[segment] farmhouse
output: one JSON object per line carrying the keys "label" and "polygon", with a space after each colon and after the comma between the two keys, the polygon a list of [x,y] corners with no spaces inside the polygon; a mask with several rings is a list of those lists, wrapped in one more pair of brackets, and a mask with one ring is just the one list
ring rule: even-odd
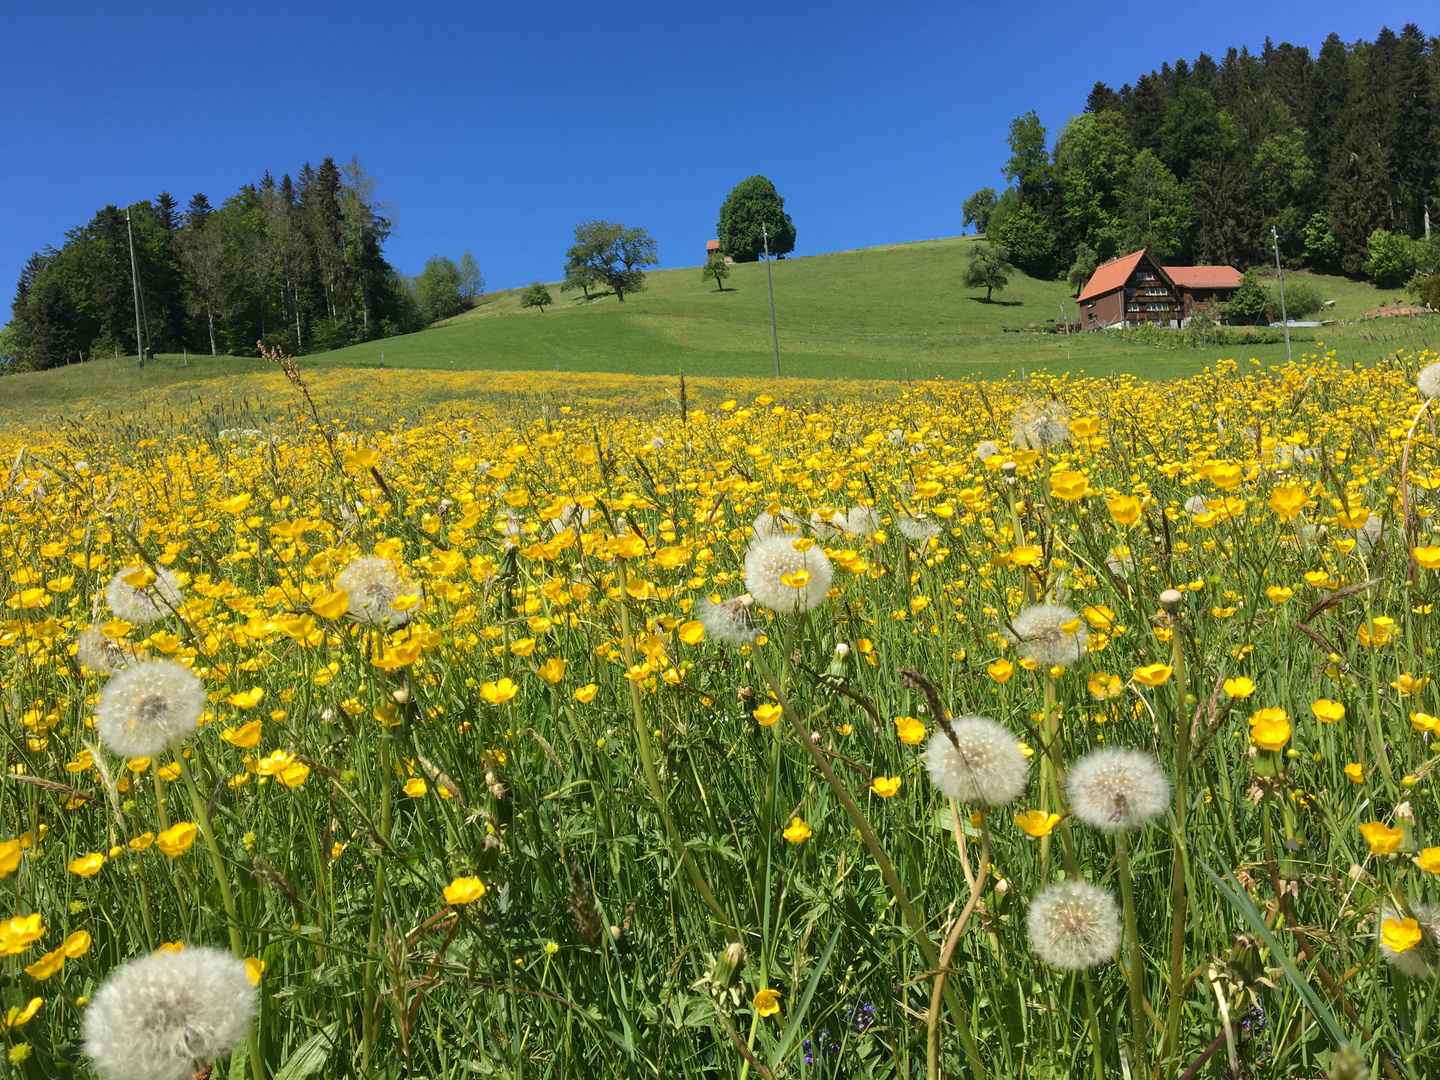
{"label": "farmhouse", "polygon": [[1096,330],[1150,323],[1173,327],[1183,326],[1198,306],[1212,301],[1222,302],[1228,299],[1242,282],[1240,272],[1231,266],[1161,266],[1144,248],[1098,267],[1077,300],[1083,330]]}

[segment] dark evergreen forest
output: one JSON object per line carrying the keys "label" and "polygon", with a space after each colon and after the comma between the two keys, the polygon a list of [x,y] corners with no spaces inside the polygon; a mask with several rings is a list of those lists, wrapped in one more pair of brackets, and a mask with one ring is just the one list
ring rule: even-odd
{"label": "dark evergreen forest", "polygon": [[1332,33],[1315,54],[1303,46],[1266,42],[1258,54],[1231,47],[1219,61],[1206,54],[1165,65],[1118,89],[1096,82],[1083,109],[1053,140],[1032,111],[1013,121],[1003,193],[985,189],[966,202],[966,223],[976,222],[1023,270],[1039,276],[1085,278],[1095,264],[1144,246],[1174,263],[1229,264],[1243,269],[1273,261],[1272,228],[1286,264],[1374,279],[1383,285],[1401,284],[1434,267],[1436,245],[1424,243],[1440,170],[1440,41],[1411,24],[1397,33],[1384,28],[1372,42],[1345,43]]}
{"label": "dark evergreen forest", "polygon": [[420,328],[420,312],[406,281],[386,262],[381,248],[391,230],[391,213],[375,199],[375,183],[355,159],[340,166],[327,156],[317,170],[307,163],[293,179],[288,173],[277,181],[267,172],[258,184],[246,184],[216,208],[204,194],[195,194],[183,209],[168,192],[126,208],[106,205],[86,224],[67,233],[63,245],[33,254],[21,273],[6,334],[9,370],[46,368],[110,353],[137,354],[136,325],[127,216],[133,237],[141,296],[141,334],[146,353],[190,351],[211,354],[258,355],[259,343],[291,353],[315,352]]}

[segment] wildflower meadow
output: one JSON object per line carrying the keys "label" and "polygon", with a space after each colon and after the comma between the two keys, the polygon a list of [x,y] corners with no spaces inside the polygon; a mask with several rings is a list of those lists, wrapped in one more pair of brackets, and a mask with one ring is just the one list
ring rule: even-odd
{"label": "wildflower meadow", "polygon": [[288,387],[176,409],[9,425],[0,506],[0,732],[0,944],[5,1075],[120,1080],[535,1077],[1423,1078],[1440,1068],[1440,796],[1434,776],[1440,695],[1432,681],[1440,581],[1440,445],[1432,406],[1440,365],[1404,352],[1364,368],[1326,351],[1278,368],[1228,360],[1179,382],[1072,376],[891,385],[861,396],[812,384],[674,385],[664,398],[569,399],[560,391],[408,411],[383,395],[329,396],[287,360]]}

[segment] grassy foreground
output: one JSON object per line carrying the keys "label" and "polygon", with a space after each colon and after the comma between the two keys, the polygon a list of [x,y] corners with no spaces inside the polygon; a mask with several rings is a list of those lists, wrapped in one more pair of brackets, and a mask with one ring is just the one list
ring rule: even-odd
{"label": "grassy foreground", "polygon": [[[1353,367],[1323,355],[1275,371],[1227,362],[1177,383],[1088,378],[896,383],[698,382],[680,403],[676,381],[572,374],[530,394],[523,374],[326,370],[293,397],[279,375],[225,377],[55,424],[34,415],[0,433],[10,470],[0,502],[4,771],[0,792],[0,1039],[9,1076],[39,1078],[117,1075],[266,1077],[1032,1077],[1319,1076],[1352,1051],[1361,1073],[1419,1080],[1440,1068],[1434,975],[1440,968],[1440,800],[1433,774],[1440,699],[1433,683],[1440,450],[1412,381],[1425,356]],[[225,1041],[195,1037],[191,1001],[108,991],[138,957],[164,967],[177,947],[215,946],[244,961]],[[132,1029],[93,1030],[128,1007],[174,1068],[142,1074]],[[162,718],[165,737],[142,759],[132,738]],[[198,678],[199,702],[167,689]]]}

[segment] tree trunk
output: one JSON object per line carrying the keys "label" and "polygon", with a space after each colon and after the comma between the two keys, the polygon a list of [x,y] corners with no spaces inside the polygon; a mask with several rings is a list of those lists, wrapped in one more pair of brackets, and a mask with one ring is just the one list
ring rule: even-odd
{"label": "tree trunk", "polygon": [[212,357],[218,355],[215,331],[215,326],[213,310],[213,306],[207,302],[206,308],[207,308],[208,323]]}
{"label": "tree trunk", "polygon": [[991,302],[993,286],[987,286],[987,292],[986,301],[987,303]]}

